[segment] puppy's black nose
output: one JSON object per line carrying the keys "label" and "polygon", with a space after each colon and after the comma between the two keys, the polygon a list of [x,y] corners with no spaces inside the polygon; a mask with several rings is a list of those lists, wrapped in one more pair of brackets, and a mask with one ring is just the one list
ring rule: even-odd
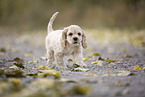
{"label": "puppy's black nose", "polygon": [[73,40],[76,41],[79,39],[76,37],[74,37]]}

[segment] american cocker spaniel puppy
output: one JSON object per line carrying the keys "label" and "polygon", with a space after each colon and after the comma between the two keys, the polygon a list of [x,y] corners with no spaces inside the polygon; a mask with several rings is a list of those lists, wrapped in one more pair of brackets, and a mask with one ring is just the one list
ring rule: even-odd
{"label": "american cocker spaniel puppy", "polygon": [[48,35],[46,36],[45,43],[47,52],[47,56],[48,60],[47,63],[50,64],[54,61],[57,67],[64,68],[66,67],[66,65],[64,61],[64,56],[68,56],[72,55],[73,57],[73,62],[74,62],[82,67],[86,66],[86,65],[83,61],[83,49],[87,48],[86,38],[85,33],[78,25],[71,25],[67,27],[66,27],[62,30],[53,30],[52,26],[53,22],[54,21],[56,17],[59,12],[56,12],[51,18],[48,24],[48,28],[47,29]]}

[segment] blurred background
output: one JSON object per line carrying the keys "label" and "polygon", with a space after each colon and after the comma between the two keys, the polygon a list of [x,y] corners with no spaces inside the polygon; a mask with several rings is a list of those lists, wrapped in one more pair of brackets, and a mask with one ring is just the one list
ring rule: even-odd
{"label": "blurred background", "polygon": [[101,28],[103,27],[108,28],[139,29],[144,29],[145,27],[145,0],[0,0],[0,26],[3,27],[12,27],[26,29],[43,29],[47,27],[47,24],[49,20],[53,13],[58,12],[56,11],[60,12],[58,16],[55,21],[56,22],[54,28],[59,28],[67,26],[71,24],[77,24],[84,28]]}
{"label": "blurred background", "polygon": [[[62,29],[70,25],[75,24],[79,25],[87,34],[88,48],[90,51],[93,50],[108,56],[104,51],[111,53],[121,53],[123,54],[133,49],[131,53],[135,51],[132,46],[141,48],[145,46],[145,0],[0,0],[0,47],[7,47],[8,44],[14,45],[13,47],[20,45],[20,49],[22,47],[30,47],[35,45],[37,47],[43,47],[43,51],[45,48],[44,41],[45,41],[47,25],[51,16],[56,12],[60,12],[56,18],[54,22],[53,29]],[[12,48],[11,46],[5,49]],[[29,51],[29,48],[25,49]],[[24,45],[29,44],[29,46]]]}

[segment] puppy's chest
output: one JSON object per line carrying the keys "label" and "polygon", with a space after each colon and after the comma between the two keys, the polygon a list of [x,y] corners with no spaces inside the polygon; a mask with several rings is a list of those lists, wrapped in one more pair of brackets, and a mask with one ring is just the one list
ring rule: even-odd
{"label": "puppy's chest", "polygon": [[67,48],[63,50],[65,51],[63,51],[65,55],[69,55],[75,52],[76,50],[77,52],[77,48],[73,47],[74,48]]}

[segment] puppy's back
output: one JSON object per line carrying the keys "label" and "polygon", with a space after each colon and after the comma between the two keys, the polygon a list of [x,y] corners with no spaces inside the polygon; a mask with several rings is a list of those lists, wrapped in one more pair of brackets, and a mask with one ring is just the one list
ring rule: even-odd
{"label": "puppy's back", "polygon": [[53,31],[46,36],[45,42],[46,48],[52,48],[52,49],[57,46],[59,48],[60,45],[61,47],[62,35],[62,31],[64,30],[57,30]]}

